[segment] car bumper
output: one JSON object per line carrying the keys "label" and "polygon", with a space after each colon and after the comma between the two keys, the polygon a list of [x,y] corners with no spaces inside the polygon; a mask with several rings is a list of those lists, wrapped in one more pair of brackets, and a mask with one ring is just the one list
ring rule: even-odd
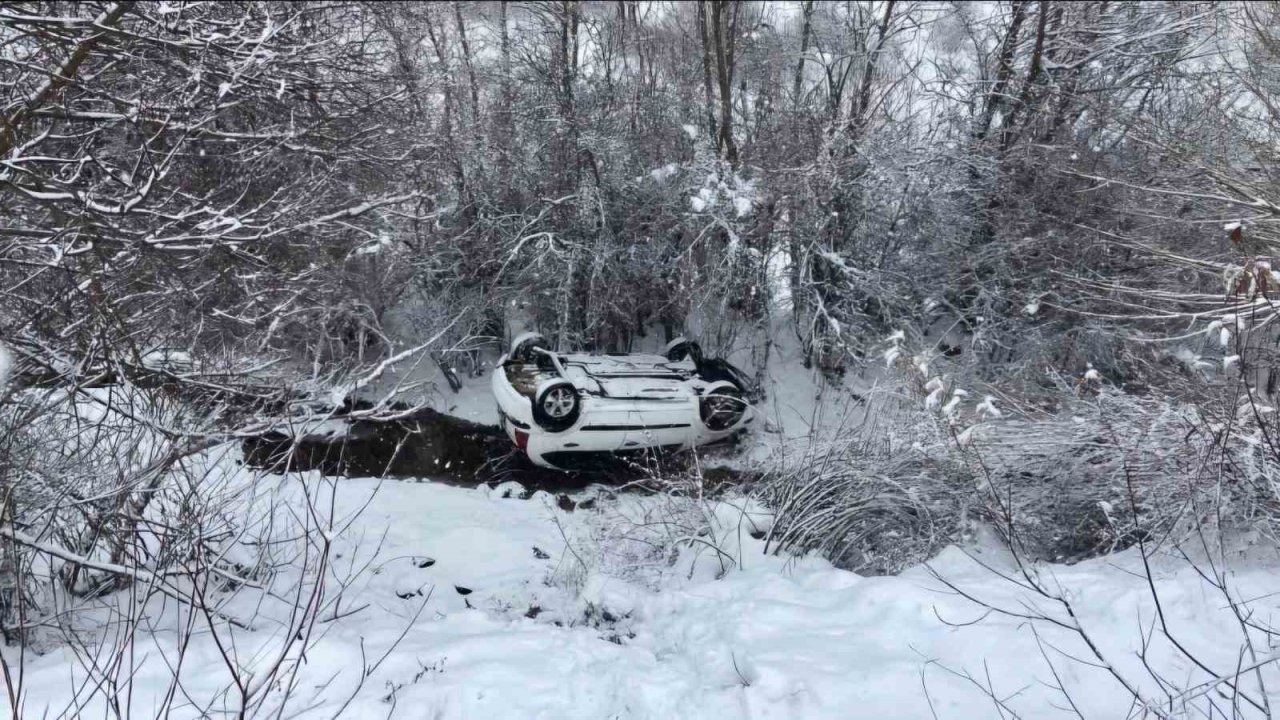
{"label": "car bumper", "polygon": [[686,449],[723,440],[744,429],[753,420],[750,409],[743,421],[729,430],[713,432],[702,426],[695,406],[686,416],[686,422],[643,425],[610,426],[594,422],[591,413],[586,412],[576,427],[560,433],[548,433],[532,423],[525,423],[499,408],[499,416],[502,427],[515,446],[526,454],[534,464],[545,467],[565,467],[567,463],[556,460],[568,454],[581,453],[622,453],[659,448],[670,450]]}

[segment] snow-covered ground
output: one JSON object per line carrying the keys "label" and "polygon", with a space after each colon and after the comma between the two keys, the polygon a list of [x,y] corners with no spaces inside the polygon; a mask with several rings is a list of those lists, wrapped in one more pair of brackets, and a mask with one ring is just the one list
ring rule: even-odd
{"label": "snow-covered ground", "polygon": [[[569,718],[849,718],[1125,717],[1134,702],[1121,680],[1154,701],[1189,692],[1149,716],[1191,717],[1212,691],[1203,681],[1257,664],[1272,652],[1266,632],[1253,630],[1254,656],[1244,652],[1242,625],[1225,597],[1182,558],[1153,558],[1156,593],[1170,637],[1165,637],[1141,556],[1131,551],[1070,566],[1035,566],[1033,578],[1051,593],[1066,598],[1087,637],[1121,678],[1104,669],[1063,604],[1019,585],[1020,569],[995,540],[980,540],[895,576],[865,577],[835,568],[820,558],[767,554],[768,510],[742,498],[700,500],[589,488],[568,499],[518,487],[468,488],[438,482],[359,479],[324,480],[315,475],[253,477],[234,463],[234,452],[209,454],[227,488],[253,488],[252,503],[271,503],[282,516],[304,517],[304,489],[316,508],[334,508],[332,565],[326,571],[326,601],[302,654],[292,645],[285,667],[298,667],[296,682],[272,687],[257,714],[287,717]],[[280,571],[265,591],[244,587],[221,610],[247,628],[195,618],[183,606],[157,598],[145,606],[121,686],[89,693],[126,640],[102,607],[78,618],[76,645],[57,632],[43,632],[45,653],[19,658],[14,647],[2,650],[11,667],[23,667],[24,715],[53,717],[113,716],[107,697],[121,703],[123,716],[153,717],[172,691],[173,718],[234,714],[240,709],[226,655],[254,682],[275,660],[296,626],[293,589],[307,586],[307,574],[297,566]],[[752,464],[838,437],[860,422],[867,409],[850,390],[866,396],[876,377],[850,377],[833,386],[802,366],[793,332],[774,327],[761,418],[749,442],[712,462]],[[373,394],[379,398],[398,385],[416,385],[433,407],[476,422],[496,422],[487,373],[465,377],[461,392],[450,392],[434,364],[420,363],[388,373]],[[1280,607],[1277,558],[1231,557],[1230,596],[1257,626],[1267,626]],[[1252,672],[1238,680],[1258,703],[1266,696]],[[1267,663],[1260,671],[1267,686],[1280,688],[1280,670]],[[746,341],[729,358],[746,368],[751,349]],[[104,608],[132,603],[128,592],[102,599]],[[181,684],[171,688],[172,667],[180,665]],[[1261,716],[1245,702],[1242,716]],[[1011,611],[1001,615],[975,601]]]}
{"label": "snow-covered ground", "polygon": [[[1054,685],[1064,683],[1084,718],[1125,717],[1131,698],[1106,672],[1065,657],[1091,658],[1080,638],[1057,627],[991,614],[951,592],[924,566],[890,577],[863,577],[833,568],[822,559],[767,556],[755,534],[769,526],[767,512],[742,500],[711,503],[587,490],[574,500],[595,499],[575,509],[542,492],[523,499],[520,487],[464,488],[429,482],[346,480],[335,483],[337,515],[352,521],[335,539],[333,579],[370,564],[344,591],[336,618],[317,624],[285,717],[412,718],[980,718],[1003,716],[987,690],[1023,718],[1073,717],[1068,700]],[[1072,566],[1038,568],[1044,583],[1062,589],[1104,655],[1128,678],[1155,696],[1157,685],[1135,656],[1156,614],[1138,555],[1129,552]],[[1222,599],[1186,563],[1158,560],[1157,585],[1172,633],[1217,671],[1232,672],[1240,660],[1240,626]],[[1066,619],[1063,609],[1014,586],[974,560],[1011,572],[1010,559],[993,543],[980,543],[968,553],[952,547],[931,563],[932,570],[971,595],[1019,611]],[[136,645],[134,686],[119,691],[134,716],[151,717],[177,654],[175,625],[183,615],[170,604],[151,610],[153,629]],[[86,674],[84,659],[65,646],[25,660],[25,712],[33,717],[66,713],[72,690]],[[230,699],[215,700],[232,680],[209,633],[197,633],[187,651],[175,718],[236,709]],[[246,591],[234,607],[258,609],[250,631],[222,628],[250,669],[268,662],[291,609]],[[1236,593],[1263,622],[1280,610],[1280,576],[1273,560],[1252,560],[1231,577]],[[1169,682],[1190,688],[1207,675],[1172,653],[1157,631],[1150,644],[1153,663]],[[258,483],[279,483],[286,497],[304,486],[325,493],[317,477],[260,479]],[[101,697],[79,714],[105,716]],[[1264,676],[1280,688],[1274,668]]]}

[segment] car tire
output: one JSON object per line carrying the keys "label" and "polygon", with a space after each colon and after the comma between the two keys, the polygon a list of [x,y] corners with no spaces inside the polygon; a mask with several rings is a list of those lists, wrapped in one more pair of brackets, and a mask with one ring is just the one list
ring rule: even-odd
{"label": "car tire", "polygon": [[727,431],[739,425],[746,414],[749,406],[742,389],[732,382],[720,381],[712,384],[704,391],[699,402],[699,411],[702,422],[707,429],[716,432]]}
{"label": "car tire", "polygon": [[664,353],[668,361],[673,363],[682,361],[687,358],[693,361],[695,365],[700,365],[703,358],[702,349],[697,342],[681,336],[668,343]]}
{"label": "car tire", "polygon": [[511,361],[536,364],[541,354],[534,351],[535,348],[547,349],[551,346],[543,335],[533,332],[525,332],[513,338],[508,355]]}
{"label": "car tire", "polygon": [[576,388],[571,382],[561,379],[552,379],[540,385],[535,393],[532,408],[533,420],[546,432],[561,432],[570,428],[578,421],[581,409],[581,401]]}

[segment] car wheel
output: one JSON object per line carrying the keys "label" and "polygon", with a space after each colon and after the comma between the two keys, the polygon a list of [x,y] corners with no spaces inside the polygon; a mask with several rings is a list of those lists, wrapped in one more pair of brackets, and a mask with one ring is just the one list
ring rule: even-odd
{"label": "car wheel", "polygon": [[573,426],[580,416],[581,403],[577,389],[571,382],[564,380],[549,380],[541,385],[535,394],[532,410],[533,418],[540,427],[549,432],[561,432]]}
{"label": "car wheel", "polygon": [[513,338],[508,355],[510,360],[523,363],[536,363],[541,354],[535,352],[535,348],[548,349],[550,345],[544,336],[535,332],[525,332]]}
{"label": "car wheel", "polygon": [[703,356],[701,347],[697,342],[681,336],[675,339],[668,344],[664,354],[669,362],[680,362],[686,359],[690,360],[696,365],[701,363]]}
{"label": "car wheel", "polygon": [[744,397],[743,391],[731,382],[723,381],[714,383],[706,389],[700,401],[700,415],[703,423],[708,430],[719,432],[728,430],[738,425],[746,414],[748,405]]}

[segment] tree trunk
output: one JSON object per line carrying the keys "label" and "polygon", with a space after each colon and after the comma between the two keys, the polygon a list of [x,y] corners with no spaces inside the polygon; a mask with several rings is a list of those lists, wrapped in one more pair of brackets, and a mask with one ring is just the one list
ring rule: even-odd
{"label": "tree trunk", "polygon": [[1046,34],[1046,27],[1050,6],[1049,0],[1040,0],[1038,10],[1037,33],[1030,63],[1017,102],[1012,108],[1002,133],[1002,151],[1007,151],[1018,138],[1017,125],[1023,112],[1029,117],[1023,119],[1024,123],[1030,121],[1030,112],[1029,107],[1035,94],[1035,90],[1042,68]]}
{"label": "tree trunk", "polygon": [[884,14],[877,30],[877,37],[874,49],[868,47],[868,54],[864,67],[858,94],[855,99],[855,105],[851,113],[849,128],[852,133],[857,136],[869,120],[872,87],[879,60],[885,44],[895,5],[895,0],[890,0],[886,4]]}
{"label": "tree trunk", "polygon": [[460,3],[456,0],[453,4],[454,17],[459,38],[459,45],[462,52],[463,64],[469,81],[471,129],[470,135],[471,146],[468,155],[473,168],[473,174],[478,177],[484,177],[483,149],[485,144],[480,118],[480,105],[479,88],[473,62]]}
{"label": "tree trunk", "polygon": [[480,109],[479,88],[471,54],[464,21],[462,15],[460,3],[456,0],[453,4],[454,14],[465,67],[467,71],[470,88],[472,119],[478,130]]}
{"label": "tree trunk", "polygon": [[[453,118],[456,111],[451,79],[444,82],[444,109],[441,125],[441,133],[445,140],[448,148],[448,159],[454,172],[455,182],[455,191],[459,207],[469,204],[465,170],[457,151],[457,145],[453,136]],[[449,72],[448,56],[442,33],[436,31],[432,22],[428,21],[425,26],[439,63]]]}
{"label": "tree trunk", "polygon": [[564,129],[561,142],[561,168],[567,170],[572,168],[571,172],[562,173],[563,182],[559,188],[562,193],[574,192],[580,180],[577,137],[578,139],[574,86],[576,81],[578,46],[579,4],[577,0],[562,0],[559,33],[561,41],[557,50],[559,70],[559,98]]}
{"label": "tree trunk", "polygon": [[802,6],[802,21],[799,56],[794,74],[792,104],[793,109],[798,111],[802,98],[804,68],[806,55],[809,47],[811,31],[811,21],[814,5],[814,0],[805,0]]}
{"label": "tree trunk", "polygon": [[713,144],[718,142],[717,124],[715,117],[715,105],[712,87],[711,37],[706,10],[706,5],[709,0],[698,0],[697,4],[699,29],[702,46],[703,77],[704,95],[708,136]]}
{"label": "tree trunk", "polygon": [[[738,150],[733,137],[733,117],[732,84],[734,68],[734,55],[737,26],[740,5],[730,0],[712,0],[712,20],[715,49],[716,68],[720,98],[720,121],[717,145],[731,165],[736,168],[738,164]],[[726,4],[732,8],[727,19],[725,14]]]}
{"label": "tree trunk", "polygon": [[1002,101],[1013,72],[1013,60],[1017,47],[1020,29],[1025,17],[1025,8],[1027,0],[1015,0],[1009,25],[1001,44],[995,82],[984,98],[984,109],[980,120],[975,127],[973,135],[975,140],[981,142],[989,132],[996,113]]}
{"label": "tree trunk", "polygon": [[511,47],[508,16],[509,8],[509,0],[502,0],[499,4],[500,10],[501,65],[502,71],[501,91],[502,95],[502,106],[498,109],[499,123],[498,135],[499,139],[499,180],[503,201],[511,200],[513,183],[512,176],[514,136],[514,93],[512,81]]}

